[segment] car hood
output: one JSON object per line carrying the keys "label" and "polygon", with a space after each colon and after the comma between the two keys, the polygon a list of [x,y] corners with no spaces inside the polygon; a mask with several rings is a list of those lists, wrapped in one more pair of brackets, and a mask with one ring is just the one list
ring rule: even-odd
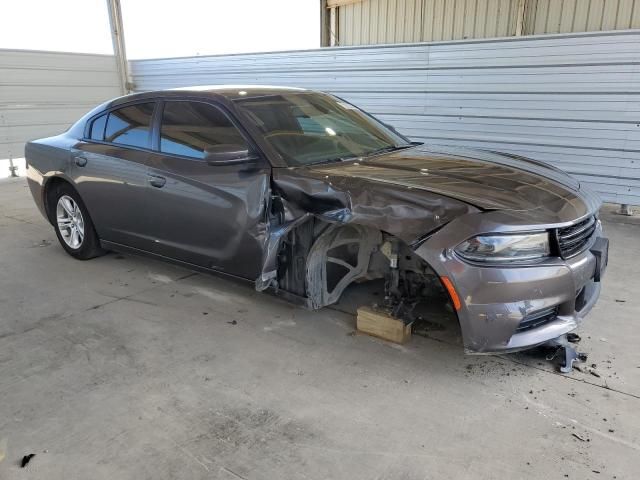
{"label": "car hood", "polygon": [[559,170],[540,162],[500,153],[451,147],[430,147],[420,146],[360,160],[300,167],[276,168],[272,171],[274,192],[283,202],[287,224],[313,214],[328,221],[345,223],[352,222],[371,226],[394,235],[408,243],[413,244],[452,220],[466,214],[499,210],[500,225],[522,229],[543,227],[549,228],[575,221],[596,211],[600,204],[598,197],[580,186],[578,182]]}
{"label": "car hood", "polygon": [[579,182],[560,170],[547,164],[522,157],[498,152],[443,146],[433,147],[421,146],[357,161],[306,167],[310,175],[325,175],[334,181],[338,178],[356,178],[378,184],[383,183],[409,189],[418,189],[460,200],[484,210],[505,210],[519,212],[533,222],[551,224],[570,222],[589,214],[598,208],[600,201],[593,193],[581,187]]}

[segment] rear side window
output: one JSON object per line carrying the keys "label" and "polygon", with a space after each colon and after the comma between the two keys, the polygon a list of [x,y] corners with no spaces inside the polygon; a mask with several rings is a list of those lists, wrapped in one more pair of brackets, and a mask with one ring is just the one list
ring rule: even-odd
{"label": "rear side window", "polygon": [[145,148],[150,148],[150,134],[152,117],[155,104],[154,102],[138,104],[118,109],[109,113],[106,123],[104,141],[117,144]]}
{"label": "rear side window", "polygon": [[161,128],[160,143],[160,150],[165,153],[180,155],[200,159],[204,158],[204,153],[207,147],[218,145],[230,145],[246,147],[247,143],[240,132],[223,112],[214,106],[198,102],[178,101],[167,101],[164,105]]}
{"label": "rear side window", "polygon": [[104,114],[94,120],[91,126],[90,139],[94,140],[103,141],[104,139],[104,134],[107,116],[107,114]]}

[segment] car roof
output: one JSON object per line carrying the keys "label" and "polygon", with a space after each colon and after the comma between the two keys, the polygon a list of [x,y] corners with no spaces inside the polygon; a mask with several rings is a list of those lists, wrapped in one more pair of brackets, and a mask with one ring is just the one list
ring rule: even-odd
{"label": "car roof", "polygon": [[167,98],[192,94],[195,94],[200,97],[224,97],[230,100],[255,96],[283,93],[299,93],[312,91],[303,88],[260,85],[203,85],[201,86],[192,86],[135,93],[114,99],[109,106],[111,106],[147,98]]}

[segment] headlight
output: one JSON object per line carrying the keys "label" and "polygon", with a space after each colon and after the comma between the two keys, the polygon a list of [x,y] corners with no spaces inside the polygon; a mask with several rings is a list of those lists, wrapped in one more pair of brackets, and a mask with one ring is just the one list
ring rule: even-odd
{"label": "headlight", "polygon": [[549,243],[549,236],[547,232],[541,233],[487,235],[480,235],[467,240],[456,247],[455,251],[464,258],[472,261],[492,263],[503,263],[529,261],[540,259],[549,256],[550,252]]}

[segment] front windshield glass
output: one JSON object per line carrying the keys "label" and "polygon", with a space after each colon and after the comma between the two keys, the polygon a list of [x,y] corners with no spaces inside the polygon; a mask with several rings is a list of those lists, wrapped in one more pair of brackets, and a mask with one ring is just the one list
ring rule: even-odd
{"label": "front windshield glass", "polygon": [[377,153],[411,146],[406,140],[354,106],[325,94],[310,92],[281,92],[277,93],[234,98],[236,104],[258,127],[266,140],[282,157],[289,166],[297,166],[344,160],[357,157],[363,157]]}

